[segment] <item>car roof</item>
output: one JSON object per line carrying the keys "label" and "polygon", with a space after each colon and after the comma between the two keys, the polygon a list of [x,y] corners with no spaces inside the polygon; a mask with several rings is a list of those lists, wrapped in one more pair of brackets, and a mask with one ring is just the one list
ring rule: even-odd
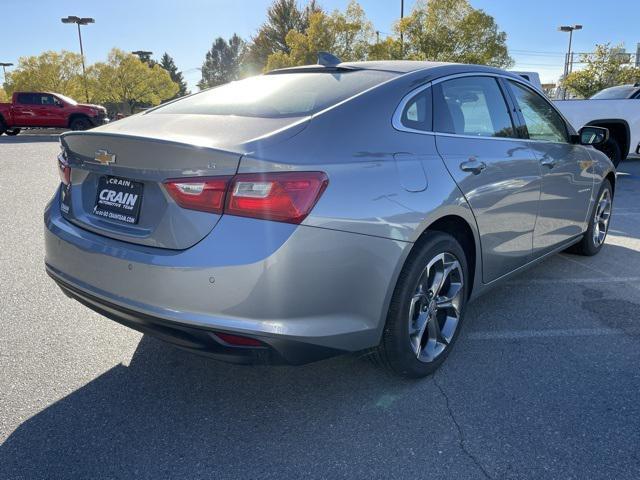
{"label": "car roof", "polygon": [[402,60],[388,60],[384,61],[343,62],[335,65],[328,66],[316,65],[308,65],[272,70],[266,74],[290,73],[301,72],[311,72],[361,70],[383,71],[395,73],[399,75],[417,72],[421,72],[425,74],[429,77],[435,78],[452,74],[472,72],[485,73],[495,73],[522,80],[519,76],[498,68],[482,65],[466,64],[446,62],[418,61]]}

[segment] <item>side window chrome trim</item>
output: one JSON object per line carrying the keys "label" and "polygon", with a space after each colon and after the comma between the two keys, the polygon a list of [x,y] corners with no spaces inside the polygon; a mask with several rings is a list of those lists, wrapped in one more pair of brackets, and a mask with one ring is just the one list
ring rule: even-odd
{"label": "side window chrome trim", "polygon": [[511,141],[521,141],[567,144],[567,142],[554,142],[527,138],[497,137],[489,137],[465,135],[418,130],[407,127],[402,124],[401,119],[402,113],[406,105],[414,96],[438,83],[457,78],[473,76],[484,76],[496,78],[503,78],[521,84],[542,96],[547,102],[564,121],[567,130],[567,134],[570,135],[573,128],[569,122],[559,110],[544,94],[524,79],[520,77],[490,72],[466,72],[464,73],[454,74],[438,78],[411,91],[403,97],[395,111],[392,118],[392,126],[399,131],[426,135],[467,138],[477,139]]}
{"label": "side window chrome trim", "polygon": [[430,131],[415,129],[405,126],[402,122],[402,113],[409,102],[417,95],[431,87],[431,82],[423,85],[412,90],[406,95],[403,98],[400,102],[395,111],[392,118],[392,125],[396,130],[408,132],[412,133],[429,134],[433,135],[434,132]]}

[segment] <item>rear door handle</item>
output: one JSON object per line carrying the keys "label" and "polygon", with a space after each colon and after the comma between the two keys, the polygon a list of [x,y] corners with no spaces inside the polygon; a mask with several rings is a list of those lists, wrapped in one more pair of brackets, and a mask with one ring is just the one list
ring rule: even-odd
{"label": "rear door handle", "polygon": [[478,161],[474,159],[475,160],[471,160],[461,163],[460,166],[461,170],[466,172],[470,172],[475,175],[479,174],[486,168],[486,164],[482,161]]}
{"label": "rear door handle", "polygon": [[548,159],[542,159],[540,163],[541,163],[541,165],[545,166],[551,169],[552,168],[554,168],[557,162],[555,159],[551,158],[546,158]]}

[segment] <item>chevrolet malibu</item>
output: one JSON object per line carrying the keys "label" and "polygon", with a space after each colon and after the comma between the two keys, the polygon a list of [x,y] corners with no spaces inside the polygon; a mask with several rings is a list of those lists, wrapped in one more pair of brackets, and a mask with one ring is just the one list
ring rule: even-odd
{"label": "chevrolet malibu", "polygon": [[274,71],[204,91],[88,132],[62,134],[58,165],[61,183],[45,212],[46,270],[68,296],[115,321],[187,349],[231,362],[301,364],[346,352],[363,351],[398,374],[414,378],[429,375],[442,364],[459,336],[467,303],[502,280],[561,250],[592,256],[603,247],[611,215],[615,181],[614,165],[596,148],[608,139],[607,129],[587,126],[577,133],[550,102],[522,77],[484,66],[404,61],[345,63],[326,55],[321,64]]}

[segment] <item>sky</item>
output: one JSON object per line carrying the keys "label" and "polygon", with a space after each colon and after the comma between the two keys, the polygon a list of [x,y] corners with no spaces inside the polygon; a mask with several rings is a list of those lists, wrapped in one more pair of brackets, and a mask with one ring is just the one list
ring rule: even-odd
{"label": "sky", "polygon": [[[104,60],[112,46],[127,50],[150,50],[157,59],[166,51],[173,56],[192,90],[201,76],[197,68],[201,66],[207,51],[216,37],[229,38],[234,32],[248,40],[265,20],[266,11],[272,0],[22,0],[0,0],[0,19],[4,41],[0,43],[0,61],[17,63],[18,57],[38,54],[46,50],[79,50],[75,25],[62,24],[59,18],[70,15],[95,18],[97,23],[83,27],[83,43],[88,63]],[[596,43],[624,44],[628,51],[635,51],[640,39],[640,0],[617,0],[604,3],[599,0],[471,0],[472,6],[483,10],[494,17],[500,29],[506,32],[509,51],[516,62],[514,70],[538,71],[543,82],[555,81],[562,72],[564,57],[568,44],[568,34],[556,31],[560,24],[582,24],[584,28],[574,34],[574,52],[591,52]],[[383,36],[390,33],[400,14],[400,0],[359,0],[368,17]],[[319,0],[325,10],[344,9],[349,0]],[[405,12],[409,12],[415,0],[405,0]]]}

